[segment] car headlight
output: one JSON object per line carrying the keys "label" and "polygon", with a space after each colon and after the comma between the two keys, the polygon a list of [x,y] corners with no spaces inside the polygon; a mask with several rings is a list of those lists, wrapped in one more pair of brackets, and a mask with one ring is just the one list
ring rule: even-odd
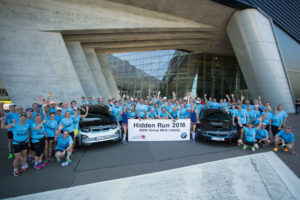
{"label": "car headlight", "polygon": [[82,128],[81,130],[84,132],[91,132],[91,129],[89,128]]}
{"label": "car headlight", "polygon": [[111,129],[115,129],[119,126],[115,124],[111,126]]}
{"label": "car headlight", "polygon": [[81,135],[81,139],[87,139],[88,137],[89,136],[83,135]]}

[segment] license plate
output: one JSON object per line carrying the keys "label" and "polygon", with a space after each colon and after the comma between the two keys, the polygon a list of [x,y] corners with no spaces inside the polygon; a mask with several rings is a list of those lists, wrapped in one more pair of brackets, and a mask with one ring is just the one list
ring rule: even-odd
{"label": "license plate", "polygon": [[97,141],[109,139],[112,137],[108,136],[98,136],[100,137],[96,137],[95,140]]}
{"label": "license plate", "polygon": [[226,139],[222,138],[216,137],[211,137],[211,140],[218,141],[224,141]]}

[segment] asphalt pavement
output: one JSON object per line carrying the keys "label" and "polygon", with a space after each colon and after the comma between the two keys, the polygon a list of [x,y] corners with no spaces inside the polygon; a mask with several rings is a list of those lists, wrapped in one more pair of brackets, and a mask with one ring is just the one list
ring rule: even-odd
{"label": "asphalt pavement", "polygon": [[[76,149],[72,157],[73,163],[65,167],[60,166],[57,162],[52,162],[42,169],[38,171],[33,169],[31,165],[27,174],[17,177],[12,176],[12,160],[7,160],[8,153],[7,150],[7,140],[6,131],[0,130],[0,158],[3,160],[0,163],[0,198],[11,197],[64,188],[86,184],[127,177],[150,173],[214,161],[246,155],[254,154],[249,150],[243,150],[234,144],[212,142],[206,143],[199,141],[195,143],[189,142],[132,142],[125,145],[118,142],[109,142]],[[300,129],[300,116],[290,115],[288,119],[288,124],[292,126],[295,137],[296,152],[298,152],[299,156],[294,156],[288,153],[281,151],[276,152],[280,159],[300,178],[300,137],[297,133]],[[272,151],[271,147],[264,149],[260,149],[254,153]]]}

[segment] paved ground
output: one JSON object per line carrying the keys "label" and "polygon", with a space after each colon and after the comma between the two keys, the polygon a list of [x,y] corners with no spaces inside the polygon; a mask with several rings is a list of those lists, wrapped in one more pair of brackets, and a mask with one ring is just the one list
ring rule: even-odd
{"label": "paved ground", "polygon": [[[166,142],[132,143],[125,145],[118,143],[107,143],[77,149],[72,158],[73,162],[70,166],[62,167],[55,163],[51,163],[47,166],[39,171],[34,170],[31,168],[27,175],[17,177],[13,177],[11,173],[12,171],[12,161],[7,159],[6,135],[4,131],[1,131],[0,138],[0,158],[3,160],[0,163],[0,186],[1,190],[0,194],[0,198],[11,197],[56,189],[109,180],[144,174],[154,172],[182,167],[245,155],[254,154],[249,151],[244,151],[232,144],[214,143],[207,143],[199,142],[195,143],[187,142]],[[280,150],[277,154],[288,167],[300,178],[300,155],[293,156]],[[296,151],[300,154],[300,135],[296,133],[300,131],[300,116],[290,115],[288,123],[293,126],[293,131],[296,137]],[[257,152],[266,152],[272,150],[270,148],[260,150]]]}
{"label": "paved ground", "polygon": [[[130,177],[72,187],[46,192],[32,194],[13,198],[15,200],[22,200],[59,199],[66,200],[70,199],[74,200],[89,199],[103,199],[107,200],[124,199],[136,200],[147,199],[163,200],[186,199],[192,200],[207,199],[252,199],[275,200],[291,200],[300,198],[300,180],[278,157],[274,152],[270,151],[269,152],[250,155],[216,161],[153,173]],[[245,175],[245,168],[247,172]]]}

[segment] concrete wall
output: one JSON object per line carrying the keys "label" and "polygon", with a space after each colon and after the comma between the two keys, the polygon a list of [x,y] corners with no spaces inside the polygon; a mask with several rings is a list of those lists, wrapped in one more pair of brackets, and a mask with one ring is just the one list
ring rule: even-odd
{"label": "concrete wall", "polygon": [[[96,30],[113,30],[128,29],[137,30],[145,28],[149,29],[162,28],[197,28],[206,27],[194,21],[129,6],[102,0],[84,0],[80,1],[74,0],[42,0],[19,1],[13,0],[0,0],[0,78],[10,97],[16,103],[26,107],[38,101],[38,95],[42,95],[46,96],[49,90],[53,93],[53,99],[59,102],[72,99],[79,100],[82,95],[99,95],[96,90],[94,85],[91,85],[92,89],[88,89],[86,84],[79,73],[75,69],[61,33],[65,31]],[[116,88],[114,84],[110,84],[114,89],[111,95],[116,94]]]}
{"label": "concrete wall", "polygon": [[87,61],[97,86],[100,96],[102,96],[105,101],[106,102],[111,95],[111,93],[106,81],[105,76],[99,63],[98,58],[94,49],[92,48],[85,48],[84,51]]}
{"label": "concrete wall", "polygon": [[241,11],[237,11],[230,20],[226,30],[230,40],[244,77],[251,95],[254,99],[258,96],[262,96],[263,100],[271,102],[272,106],[276,106],[282,104],[284,108],[287,112],[294,112],[295,110],[292,94],[289,85],[280,56],[278,47],[276,42],[271,24],[268,18],[255,9],[248,9]]}

